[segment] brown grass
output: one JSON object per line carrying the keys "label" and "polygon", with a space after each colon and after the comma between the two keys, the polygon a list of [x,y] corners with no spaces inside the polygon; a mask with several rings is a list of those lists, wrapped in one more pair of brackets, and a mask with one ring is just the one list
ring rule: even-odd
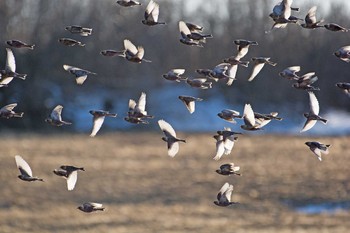
{"label": "brown grass", "polygon": [[[112,232],[116,233],[133,232],[149,233],[154,232],[170,233],[185,232],[309,232],[347,232],[350,227],[350,212],[342,211],[331,214],[308,215],[295,212],[287,203],[315,203],[323,201],[350,201],[350,191],[350,142],[349,137],[310,138],[285,136],[258,136],[244,135],[240,137],[231,155],[224,157],[216,163],[213,159],[216,144],[210,134],[185,134],[178,134],[188,142],[181,145],[179,154],[174,158],[167,157],[165,144],[160,138],[162,133],[122,133],[98,135],[95,139],[84,135],[62,135],[58,136],[24,135],[1,136],[0,175],[0,232],[53,232],[57,233],[70,232]],[[67,191],[65,181],[53,174],[52,170],[62,164],[85,166],[86,172],[80,172],[75,190],[71,192]],[[34,175],[44,178],[45,182],[26,183],[18,179],[14,158],[18,153],[31,165]],[[213,203],[217,193],[225,181],[235,185],[233,200],[242,203],[228,208],[217,207]],[[319,162],[309,149],[303,143],[310,139],[332,144],[330,155],[324,156],[324,162]],[[242,177],[232,176],[226,177],[215,174],[215,169],[225,162],[234,162],[241,167]],[[106,208],[105,212],[86,214],[75,208],[86,200],[103,203]]]}

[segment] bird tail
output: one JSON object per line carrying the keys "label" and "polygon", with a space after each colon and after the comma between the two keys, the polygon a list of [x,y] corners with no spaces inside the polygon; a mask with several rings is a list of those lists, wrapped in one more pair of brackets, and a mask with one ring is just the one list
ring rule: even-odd
{"label": "bird tail", "polygon": [[19,78],[23,80],[25,80],[27,75],[28,74],[21,74],[15,73],[14,76],[15,78]]}
{"label": "bird tail", "polygon": [[35,45],[34,44],[32,45],[31,45],[24,46],[32,50],[34,49]]}
{"label": "bird tail", "polygon": [[151,61],[146,59],[142,59],[142,61],[149,63],[153,62]]}
{"label": "bird tail", "polygon": [[327,121],[329,121],[323,118],[318,119],[323,122],[325,124],[327,124]]}
{"label": "bird tail", "polygon": [[14,116],[15,117],[19,117],[19,118],[23,117],[24,112],[23,114],[23,112],[19,113],[15,113]]}
{"label": "bird tail", "polygon": [[276,66],[278,64],[270,61],[267,61],[268,64],[272,66]]}

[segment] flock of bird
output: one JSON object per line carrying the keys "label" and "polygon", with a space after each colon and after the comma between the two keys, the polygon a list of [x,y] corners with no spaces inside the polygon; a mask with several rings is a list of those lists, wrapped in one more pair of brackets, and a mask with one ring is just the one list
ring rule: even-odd
{"label": "flock of bird", "polygon": [[[242,39],[238,39],[233,41],[237,48],[237,54],[223,59],[221,63],[211,69],[197,69],[198,78],[189,78],[184,76],[185,69],[174,68],[163,75],[164,79],[174,82],[183,82],[194,88],[205,90],[213,87],[213,83],[222,81],[231,86],[235,80],[237,70],[239,66],[248,67],[249,61],[241,61],[247,54],[250,46],[258,46],[258,42]],[[291,66],[278,73],[281,77],[294,82],[293,87],[308,92],[310,109],[304,116],[306,120],[304,125],[300,132],[308,131],[319,121],[327,124],[327,120],[319,115],[320,110],[319,103],[314,92],[321,90],[313,85],[318,79],[314,71],[300,76],[296,74],[301,70],[300,66]],[[298,24],[302,27],[307,29],[324,28],[331,31],[345,32],[349,30],[335,23],[321,25],[324,20],[316,20],[316,6],[311,7],[304,20],[291,15],[291,11],[299,11],[299,9],[291,6],[293,0],[284,0],[273,7],[273,11],[270,15],[274,22],[271,30],[275,28],[283,28],[292,23]],[[282,121],[277,112],[263,113],[254,112],[251,104],[245,103],[242,116],[239,111],[224,108],[217,116],[230,123],[237,124],[236,119],[244,119],[240,129],[250,131],[260,130],[273,120]],[[208,39],[214,37],[210,34],[204,34],[202,26],[179,20],[180,42],[189,46],[203,47]],[[102,50],[101,55],[108,57],[119,56],[131,62],[138,63],[151,61],[144,58],[145,51],[142,46],[136,46],[128,39],[124,39],[124,49],[119,51],[110,49]],[[129,99],[129,109],[124,119],[133,124],[149,124],[148,119],[155,118],[146,112],[146,93],[142,92],[138,100]],[[213,159],[218,160],[224,155],[230,154],[238,137],[242,133],[233,131],[228,126],[222,130],[218,130],[217,134],[213,136],[216,141],[216,153]],[[157,123],[165,135],[161,138],[167,143],[168,155],[173,157],[179,152],[179,142],[186,143],[185,139],[178,138],[174,129],[166,120],[160,119]],[[7,56],[5,69],[1,70],[0,87],[7,87],[13,79],[20,79],[25,80],[27,75],[17,73],[15,58],[11,49],[7,48]],[[56,175],[67,179],[67,190],[73,190],[77,181],[77,171],[85,171],[85,168],[68,165],[63,165],[53,171]],[[147,26],[162,25],[167,23],[158,21],[159,11],[159,4],[151,0],[146,8],[142,23]],[[100,129],[106,117],[116,117],[117,114],[102,110],[91,110],[90,113],[93,117],[93,124],[90,136],[94,138]],[[30,166],[21,156],[15,155],[15,161],[20,172],[19,179],[26,181],[43,181],[43,179],[33,176]],[[219,206],[227,206],[238,203],[230,201],[233,190],[233,184],[225,183],[220,190],[214,203]],[[276,66],[275,62],[270,61],[270,57],[253,57],[251,60],[254,66],[248,80],[253,82],[265,64]],[[66,64],[62,67],[75,77],[77,84],[82,85],[89,75],[96,75],[96,73]],[[60,126],[73,124],[62,119],[63,105],[57,105],[45,121],[54,126]],[[323,153],[328,154],[330,145],[314,141],[304,142],[321,162]],[[23,117],[23,112],[15,112],[16,102],[5,106],[0,109],[0,118]],[[235,175],[242,176],[239,172],[240,168],[233,163],[227,163],[220,166],[216,172],[221,175]],[[203,99],[191,96],[179,96],[179,99],[183,102],[190,113],[195,112],[195,102]],[[86,36],[91,35],[93,29],[75,25],[64,28],[71,33]],[[87,202],[77,208],[85,212],[91,212],[105,209],[100,203]],[[344,62],[350,62],[350,46],[344,46],[333,54]],[[34,49],[34,45],[27,44],[18,40],[5,41],[10,47]],[[82,42],[69,38],[59,38],[59,42],[66,46],[86,46]],[[116,3],[123,7],[141,6],[139,2],[131,0],[120,0]],[[341,90],[350,97],[350,83],[335,83]]]}

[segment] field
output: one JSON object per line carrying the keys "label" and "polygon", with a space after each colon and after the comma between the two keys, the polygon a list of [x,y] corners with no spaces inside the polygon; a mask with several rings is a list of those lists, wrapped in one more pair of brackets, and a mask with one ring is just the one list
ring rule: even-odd
{"label": "field", "polygon": [[[260,136],[242,135],[231,154],[218,161],[214,161],[215,143],[210,134],[188,134],[179,132],[178,136],[187,140],[187,144],[181,144],[179,154],[174,158],[167,156],[165,143],[160,139],[161,133],[120,133],[102,134],[94,138],[78,134],[42,135],[20,134],[0,135],[0,167],[0,229],[0,233],[47,232],[63,233],[74,232],[152,233],[156,232],[169,233],[192,232],[277,232],[282,233],[293,232],[350,232],[350,211],[342,210],[333,213],[307,214],[295,211],[293,206],[326,202],[350,202],[350,137],[326,137],[322,138],[269,135]],[[67,164],[85,167],[86,172],[80,172],[75,190],[69,192],[66,188],[65,180],[52,174],[52,170],[63,164]],[[34,175],[44,178],[45,182],[30,183],[19,180],[14,158],[16,154],[20,155],[31,165]],[[235,188],[232,199],[241,203],[227,208],[218,207],[213,204],[219,189],[226,182],[233,183]],[[311,139],[332,144],[329,155],[324,156],[324,161],[320,162],[303,143]],[[214,173],[219,165],[227,162],[234,162],[241,167],[242,177],[235,176],[225,177]],[[106,207],[106,211],[88,214],[79,211],[76,207],[86,201],[100,202]]]}

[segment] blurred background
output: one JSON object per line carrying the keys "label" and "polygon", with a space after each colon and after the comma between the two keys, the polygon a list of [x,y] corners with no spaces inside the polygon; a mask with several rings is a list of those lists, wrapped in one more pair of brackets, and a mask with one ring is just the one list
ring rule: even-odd
{"label": "blurred background", "polygon": [[[209,131],[228,125],[215,114],[226,108],[234,109],[242,112],[244,104],[250,101],[255,111],[265,113],[278,111],[285,121],[271,123],[264,132],[298,133],[306,119],[301,115],[309,110],[307,93],[291,87],[292,83],[278,76],[279,72],[290,66],[301,65],[301,74],[314,71],[320,79],[314,84],[322,90],[316,94],[321,106],[320,115],[330,120],[327,126],[318,123],[311,133],[318,134],[348,134],[350,130],[350,109],[349,98],[336,87],[335,82],[349,82],[349,65],[336,58],[333,53],[341,47],[349,44],[349,33],[337,33],[322,29],[308,30],[293,24],[284,29],[277,29],[267,34],[273,23],[268,16],[276,2],[271,0],[245,1],[241,0],[202,1],[196,0],[158,1],[160,5],[159,21],[165,21],[167,25],[148,27],[141,23],[146,5],[149,1],[141,1],[142,7],[123,8],[113,1],[77,0],[43,1],[37,0],[16,1],[0,1],[0,42],[0,66],[4,67],[6,59],[5,40],[16,39],[36,45],[34,50],[13,49],[17,64],[17,72],[28,74],[26,81],[14,80],[9,86],[0,90],[0,100],[1,106],[15,102],[19,103],[16,110],[25,112],[23,119],[0,120],[2,131],[23,130],[40,132],[75,131],[84,133],[89,131],[91,126],[91,115],[87,112],[92,109],[102,109],[118,113],[118,119],[110,119],[105,122],[105,131],[128,130],[136,127],[140,130],[151,130],[157,128],[156,124],[136,126],[122,120],[128,109],[128,102],[130,98],[137,100],[143,90],[147,95],[147,111],[158,118],[164,118],[180,130],[195,131]],[[245,39],[258,41],[259,46],[252,46],[243,61],[255,56],[265,56],[278,63],[276,67],[266,66],[252,83],[247,81],[253,65],[247,68],[239,67],[233,86],[227,86],[223,83],[215,83],[211,90],[196,90],[183,83],[173,83],[162,78],[162,74],[173,68],[186,68],[185,76],[196,77],[195,68],[213,68],[225,58],[237,54],[233,39]],[[314,1],[295,1],[292,5],[301,9],[293,15],[303,19],[312,5],[318,5],[317,18],[349,27],[349,3],[345,1],[324,0]],[[204,48],[186,46],[179,42],[178,22],[181,20],[205,26],[203,32],[212,34],[214,38],[208,39]],[[101,50],[107,49],[122,50],[124,39],[130,39],[135,45],[142,45],[145,49],[145,58],[153,62],[139,64],[131,63],[119,57],[105,57],[100,54]],[[44,120],[58,103],[64,105],[63,118],[74,123],[71,127],[63,127],[57,130],[46,124]],[[96,72],[97,76],[90,75],[85,83],[81,86],[76,85],[74,78],[62,68],[63,63]],[[191,95],[203,98],[202,102],[197,103],[196,111],[191,117],[177,95]],[[70,33],[64,29],[71,24],[94,28],[91,36],[85,37]],[[72,38],[86,43],[85,47],[67,47],[57,41],[63,37]]]}

